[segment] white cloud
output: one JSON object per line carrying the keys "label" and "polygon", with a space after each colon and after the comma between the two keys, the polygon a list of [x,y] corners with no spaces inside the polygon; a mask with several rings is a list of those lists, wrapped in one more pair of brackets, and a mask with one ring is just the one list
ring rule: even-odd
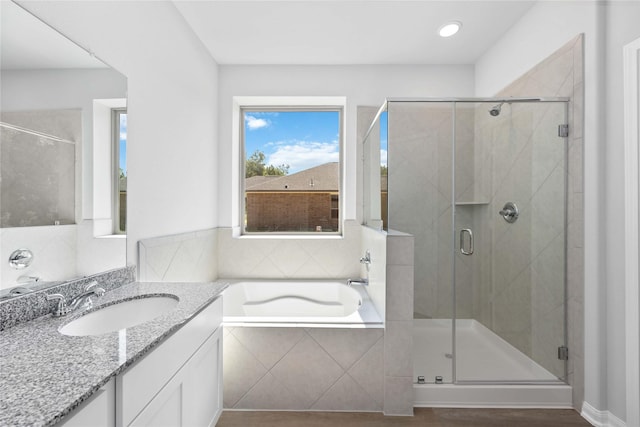
{"label": "white cloud", "polygon": [[326,163],[339,161],[339,145],[337,141],[327,142],[291,141],[273,143],[277,149],[272,153],[268,155],[268,164],[277,165],[286,164],[290,166],[289,173],[293,173]]}
{"label": "white cloud", "polygon": [[246,125],[248,126],[249,130],[254,130],[262,128],[267,127],[270,125],[270,121],[264,119],[249,115],[245,116]]}
{"label": "white cloud", "polygon": [[381,149],[380,154],[381,157],[380,160],[381,165],[387,166],[387,150]]}

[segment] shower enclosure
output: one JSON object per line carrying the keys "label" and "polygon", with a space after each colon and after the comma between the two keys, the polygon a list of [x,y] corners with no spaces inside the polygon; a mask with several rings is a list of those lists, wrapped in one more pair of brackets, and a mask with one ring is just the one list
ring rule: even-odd
{"label": "shower enclosure", "polygon": [[478,385],[563,386],[569,390],[567,407],[570,403],[570,389],[567,385],[566,278],[567,99],[545,98],[473,99],[389,99],[378,112],[364,140],[363,211],[366,225],[413,234],[415,241],[414,278],[414,390],[432,387]]}

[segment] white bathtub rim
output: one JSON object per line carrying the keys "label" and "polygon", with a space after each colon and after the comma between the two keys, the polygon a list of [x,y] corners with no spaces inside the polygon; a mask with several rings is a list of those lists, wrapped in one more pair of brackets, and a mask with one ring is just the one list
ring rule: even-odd
{"label": "white bathtub rim", "polygon": [[[231,327],[247,326],[252,327],[303,327],[326,328],[384,328],[384,321],[377,311],[364,286],[355,285],[349,288],[359,292],[363,304],[356,312],[344,317],[335,317],[331,316],[317,317],[313,316],[301,317],[267,316],[263,317],[255,316],[223,316],[223,325]],[[229,284],[229,288],[238,283],[280,283],[284,282],[288,284],[292,282],[313,283],[337,283],[345,287],[348,279],[219,279]]]}

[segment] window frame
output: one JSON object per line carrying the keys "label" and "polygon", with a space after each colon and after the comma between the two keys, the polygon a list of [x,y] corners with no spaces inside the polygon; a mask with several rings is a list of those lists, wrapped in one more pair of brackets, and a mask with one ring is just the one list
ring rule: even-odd
{"label": "window frame", "polygon": [[114,235],[127,235],[126,224],[124,230],[120,230],[120,179],[119,175],[120,169],[120,116],[123,114],[127,115],[127,108],[125,107],[111,108],[112,138],[112,168],[112,191],[111,195],[112,203],[112,231]]}
{"label": "window frame", "polygon": [[[343,219],[345,202],[344,198],[345,190],[344,186],[345,114],[345,105],[344,98],[338,97],[325,98],[320,97],[311,103],[305,102],[292,102],[290,98],[280,99],[271,97],[263,102],[254,102],[245,104],[237,103],[239,122],[239,152],[240,156],[239,175],[240,180],[239,187],[239,225],[241,236],[280,237],[321,237],[332,238],[343,236]],[[245,222],[246,202],[246,155],[247,157],[245,138],[245,114],[255,112],[287,112],[316,112],[329,111],[338,113],[338,163],[339,173],[338,196],[338,230],[329,232],[307,231],[247,231]],[[333,207],[329,213],[331,218]],[[304,97],[307,101],[310,97]]]}

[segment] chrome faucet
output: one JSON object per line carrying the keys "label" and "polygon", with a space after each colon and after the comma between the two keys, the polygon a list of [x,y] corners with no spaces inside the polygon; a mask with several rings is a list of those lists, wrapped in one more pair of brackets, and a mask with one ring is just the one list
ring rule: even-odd
{"label": "chrome faucet", "polygon": [[82,306],[86,309],[90,308],[92,304],[90,297],[94,295],[98,297],[104,295],[105,291],[102,287],[97,287],[98,283],[95,281],[91,281],[85,288],[84,292],[76,296],[68,303],[67,302],[65,297],[61,294],[51,294],[46,296],[47,301],[57,301],[56,307],[52,311],[53,317],[59,317],[67,315]]}
{"label": "chrome faucet", "polygon": [[371,264],[371,258],[370,251],[368,250],[366,250],[365,255],[358,261],[362,264],[364,264],[368,267],[369,264]]}
{"label": "chrome faucet", "polygon": [[359,285],[368,286],[369,282],[367,278],[362,278],[360,279],[347,279],[347,286],[351,286],[354,284]]}

